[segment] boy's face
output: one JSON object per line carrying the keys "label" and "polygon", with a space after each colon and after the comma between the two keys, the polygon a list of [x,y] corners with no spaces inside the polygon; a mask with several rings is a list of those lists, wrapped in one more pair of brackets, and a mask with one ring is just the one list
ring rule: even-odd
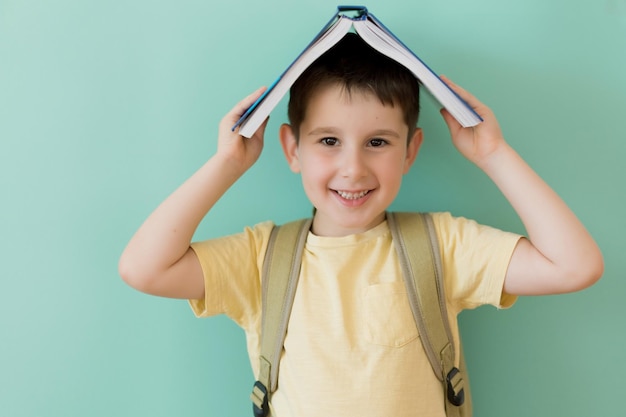
{"label": "boy's face", "polygon": [[385,217],[385,212],[398,193],[403,175],[407,173],[416,156],[422,141],[422,131],[417,129],[407,147],[409,129],[404,120],[402,110],[398,107],[385,106],[372,94],[353,91],[350,96],[337,86],[330,86],[316,93],[309,102],[305,118],[301,124],[298,142],[289,125],[282,125],[280,133],[282,146],[292,171],[301,173],[304,189],[317,211],[313,223],[313,234],[324,236],[341,236],[366,231],[381,223]]}

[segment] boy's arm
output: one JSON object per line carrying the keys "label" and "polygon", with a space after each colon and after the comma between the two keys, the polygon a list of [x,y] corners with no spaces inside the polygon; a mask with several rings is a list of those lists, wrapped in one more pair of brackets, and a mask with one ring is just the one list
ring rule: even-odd
{"label": "boy's arm", "polygon": [[582,224],[564,202],[504,140],[496,119],[492,112],[469,93],[447,79],[442,77],[485,121],[472,128],[462,128],[446,110],[442,110],[442,114],[450,130],[453,142],[461,154],[481,168],[494,182],[508,200],[521,219],[527,231],[528,239],[521,239],[515,249],[506,274],[504,291],[514,295],[537,295],[562,293],[580,290],[591,285],[601,277],[603,270],[603,259],[598,246]]}
{"label": "boy's arm", "polygon": [[119,273],[129,285],[143,292],[155,295],[174,298],[201,299],[204,295],[204,283],[202,271],[198,260],[190,245],[194,233],[202,219],[219,199],[243,174],[259,158],[263,145],[263,136],[267,120],[258,130],[252,138],[246,139],[230,129],[240,116],[263,92],[263,87],[238,103],[221,121],[219,131],[218,150],[203,166],[164,201],[158,207],[146,220],[130,240],[119,261]]}

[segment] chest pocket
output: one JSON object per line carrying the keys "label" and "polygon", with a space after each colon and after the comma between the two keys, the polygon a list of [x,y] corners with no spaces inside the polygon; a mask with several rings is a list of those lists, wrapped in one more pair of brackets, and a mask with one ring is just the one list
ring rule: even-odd
{"label": "chest pocket", "polygon": [[403,282],[394,282],[370,285],[364,289],[363,302],[362,308],[364,312],[365,326],[365,338],[368,343],[376,345],[399,348],[404,346],[418,338],[419,334],[411,311],[405,286]]}

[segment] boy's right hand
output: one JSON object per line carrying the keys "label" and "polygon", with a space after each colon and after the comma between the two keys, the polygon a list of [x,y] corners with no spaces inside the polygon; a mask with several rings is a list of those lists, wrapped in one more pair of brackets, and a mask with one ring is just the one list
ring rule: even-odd
{"label": "boy's right hand", "polygon": [[227,113],[221,121],[219,127],[218,148],[216,156],[222,157],[229,161],[230,166],[239,168],[242,173],[251,167],[257,160],[262,150],[264,133],[269,118],[265,120],[253,136],[249,139],[239,135],[239,128],[232,130],[232,127],[244,113],[263,93],[267,87],[262,87],[242,100],[232,109]]}
{"label": "boy's right hand", "polygon": [[169,196],[146,220],[131,239],[120,259],[119,266],[120,275],[131,286],[146,293],[165,297],[195,299],[203,299],[205,291],[201,266],[190,244],[199,223],[234,182],[259,158],[263,145],[263,136],[267,120],[260,127],[251,139],[247,139],[239,135],[237,130],[233,132],[232,127],[249,106],[262,94],[265,88],[261,88],[237,104],[222,120],[219,126],[218,151],[203,166]]}

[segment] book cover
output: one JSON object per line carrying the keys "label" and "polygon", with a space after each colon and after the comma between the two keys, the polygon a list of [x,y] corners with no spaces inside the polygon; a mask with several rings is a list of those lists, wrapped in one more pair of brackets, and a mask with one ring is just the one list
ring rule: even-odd
{"label": "book cover", "polygon": [[482,121],[479,115],[463,100],[441,80],[433,70],[401,41],[381,22],[363,6],[339,6],[336,12],[330,20],[287,68],[255,103],[246,111],[232,128],[234,130],[239,126],[239,135],[250,138],[280,101],[300,75],[318,58],[343,38],[352,29],[368,44],[377,51],[404,66],[415,75],[423,87],[464,127],[474,126]]}

